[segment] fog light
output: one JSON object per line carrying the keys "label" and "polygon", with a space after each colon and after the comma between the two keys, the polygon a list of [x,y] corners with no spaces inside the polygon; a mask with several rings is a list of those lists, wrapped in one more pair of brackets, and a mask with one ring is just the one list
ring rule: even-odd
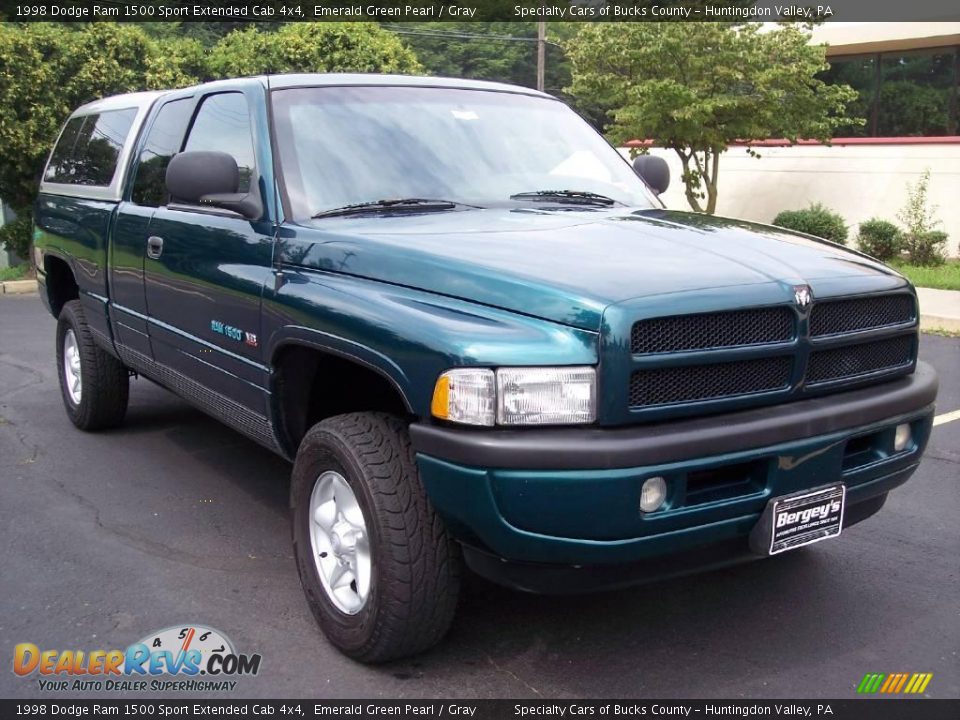
{"label": "fog light", "polygon": [[666,481],[663,477],[658,476],[647,479],[643,484],[641,491],[640,508],[642,512],[649,513],[658,510],[663,504],[666,499],[667,487]]}
{"label": "fog light", "polygon": [[911,444],[912,438],[911,428],[910,424],[901,424],[896,427],[894,441],[894,448],[896,452],[900,452],[906,449]]}

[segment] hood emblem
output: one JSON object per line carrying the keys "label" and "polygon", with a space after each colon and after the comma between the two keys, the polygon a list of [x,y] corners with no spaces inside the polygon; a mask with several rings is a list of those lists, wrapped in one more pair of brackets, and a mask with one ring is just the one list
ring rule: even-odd
{"label": "hood emblem", "polygon": [[794,287],[794,296],[796,304],[801,310],[806,310],[812,301],[812,289],[807,285],[798,285]]}

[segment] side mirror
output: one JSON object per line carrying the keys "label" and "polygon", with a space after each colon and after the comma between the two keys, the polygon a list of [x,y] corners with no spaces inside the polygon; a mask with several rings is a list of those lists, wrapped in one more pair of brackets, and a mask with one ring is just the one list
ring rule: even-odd
{"label": "side mirror", "polygon": [[249,193],[239,193],[239,170],[235,159],[227,153],[210,151],[194,151],[180,153],[172,157],[167,167],[165,178],[166,189],[174,199],[189,204],[221,208],[236,212],[251,220],[260,219],[263,209],[258,195],[254,189]]}
{"label": "side mirror", "polygon": [[634,170],[655,193],[659,195],[665,192],[669,186],[670,180],[670,173],[669,168],[665,160],[661,157],[649,155],[639,155],[634,159],[633,164]]}

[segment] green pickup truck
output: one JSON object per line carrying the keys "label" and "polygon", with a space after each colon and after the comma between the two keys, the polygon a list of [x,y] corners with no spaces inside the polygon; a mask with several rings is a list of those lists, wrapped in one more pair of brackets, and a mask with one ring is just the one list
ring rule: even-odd
{"label": "green pickup truck", "polygon": [[35,257],[43,300],[57,319],[57,365],[67,416],[86,431],[117,426],[125,416],[130,376],[148,378],[294,463],[290,493],[296,562],[309,605],[332,644],[363,662],[383,661],[424,650],[440,640],[454,617],[463,566],[501,584],[532,592],[569,593],[612,587],[778,553],[830,538],[874,513],[916,469],[931,429],[938,380],[932,368],[919,362],[916,292],[901,275],[864,255],[813,237],[741,221],[667,210],[657,198],[670,180],[663,161],[645,156],[632,165],[561,101],[526,88],[450,79],[364,75],[287,75],[223,81],[185,89],[111,97],[82,106],[68,118],[45,168],[35,212]]}

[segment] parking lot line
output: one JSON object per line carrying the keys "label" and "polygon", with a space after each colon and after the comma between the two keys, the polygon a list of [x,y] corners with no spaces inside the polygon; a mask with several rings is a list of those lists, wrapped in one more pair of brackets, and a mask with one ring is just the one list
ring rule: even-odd
{"label": "parking lot line", "polygon": [[933,425],[936,426],[958,420],[960,420],[960,409],[956,410],[939,415],[934,418]]}

